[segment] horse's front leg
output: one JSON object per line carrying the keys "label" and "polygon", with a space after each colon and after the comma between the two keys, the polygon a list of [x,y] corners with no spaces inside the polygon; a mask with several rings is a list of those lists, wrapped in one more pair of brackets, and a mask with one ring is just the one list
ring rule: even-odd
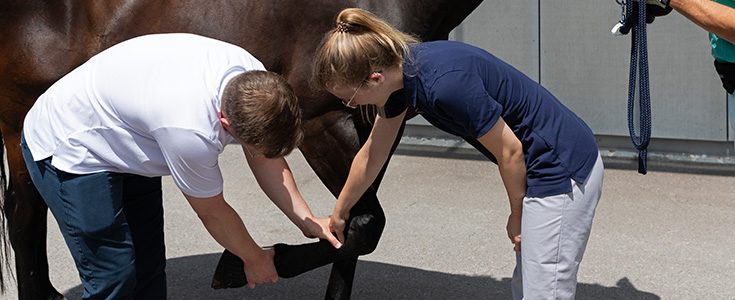
{"label": "horse's front leg", "polygon": [[[372,122],[365,122],[368,117],[353,120],[352,116],[344,111],[334,111],[305,123],[307,138],[301,148],[304,156],[325,185],[335,196],[339,195],[349,172],[350,166],[355,155],[369,134]],[[345,242],[340,250],[353,255],[334,262],[332,269],[325,299],[350,299],[358,255],[370,254],[377,246],[385,224],[385,216],[376,195],[378,187],[387,166],[387,161],[373,185],[363,195],[350,211],[349,227],[345,229]],[[392,147],[391,153],[396,149],[398,138]],[[403,126],[398,136],[402,134]]]}
{"label": "horse's front leg", "polygon": [[[341,249],[336,249],[328,242],[323,240],[318,242],[298,245],[276,244],[274,262],[279,276],[289,278],[330,263],[334,264],[325,299],[350,299],[357,257],[370,253],[376,248],[385,224],[385,217],[376,196],[376,188],[370,187],[350,211],[349,225],[345,230],[345,240]],[[307,121],[305,128],[306,137],[301,149],[307,161],[333,194],[338,195],[347,177],[352,159],[361,145],[350,114],[342,110],[329,112]],[[212,284],[214,288],[242,287],[247,283],[243,269],[242,260],[225,250],[220,260]]]}
{"label": "horse's front leg", "polygon": [[6,126],[3,130],[3,137],[6,145],[9,174],[8,188],[5,193],[3,209],[7,220],[7,230],[11,244],[15,254],[15,265],[16,269],[19,299],[65,299],[50,283],[46,244],[47,228],[47,206],[32,183],[19,146],[20,142],[20,132],[10,132]]}

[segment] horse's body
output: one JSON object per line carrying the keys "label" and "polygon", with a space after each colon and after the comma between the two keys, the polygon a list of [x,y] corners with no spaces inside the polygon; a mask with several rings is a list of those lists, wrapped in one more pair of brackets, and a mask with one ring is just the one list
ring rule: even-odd
{"label": "horse's body", "polygon": [[[323,34],[334,28],[334,19],[340,10],[347,7],[360,7],[375,13],[404,31],[415,34],[424,40],[446,39],[449,34],[482,0],[376,0],[372,1],[290,0],[239,0],[200,1],[194,0],[145,1],[129,0],[98,1],[90,0],[5,0],[0,5],[0,117],[0,135],[6,147],[9,173],[7,183],[3,166],[0,182],[8,236],[16,257],[16,272],[20,299],[58,299],[63,298],[49,282],[46,252],[46,226],[47,207],[31,183],[19,147],[22,122],[25,115],[39,95],[58,79],[97,53],[121,41],[144,34],[170,32],[188,32],[211,37],[241,46],[263,62],[267,69],[282,74],[296,90],[303,110],[305,139],[300,149],[308,162],[330,191],[337,196],[346,178],[352,159],[371,127],[332,96],[322,91],[313,90],[309,84],[313,55]],[[349,297],[349,286],[344,288],[344,281],[351,282],[352,273],[334,275],[339,263],[335,263],[329,289],[341,290],[342,297]]]}

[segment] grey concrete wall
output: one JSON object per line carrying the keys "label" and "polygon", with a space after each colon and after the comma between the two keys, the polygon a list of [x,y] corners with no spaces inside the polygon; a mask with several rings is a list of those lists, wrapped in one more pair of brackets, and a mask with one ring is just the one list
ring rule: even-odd
{"label": "grey concrete wall", "polygon": [[[556,0],[541,3],[540,25],[541,55],[541,83],[589,123],[596,133],[614,135],[627,135],[627,92],[631,37],[615,37],[610,34],[610,29],[621,13],[613,1],[606,1],[610,8],[605,10],[602,1],[576,1]],[[659,19],[647,28],[648,38],[653,136],[661,138],[726,141],[727,137],[726,95],[715,71],[710,53],[707,33],[676,12]]]}
{"label": "grey concrete wall", "polygon": [[[593,131],[607,141],[619,141],[628,136],[627,119],[627,91],[631,40],[630,36],[616,37],[610,34],[610,29],[620,18],[620,7],[613,1],[541,0],[516,0],[512,1],[486,1],[453,32],[451,39],[479,46],[508,62],[542,84],[589,124]],[[647,27],[648,39],[652,112],[652,138],[678,141],[693,154],[699,152],[732,155],[732,134],[729,129],[727,118],[726,96],[713,66],[707,33],[676,12],[660,18]],[[415,120],[411,124],[427,124],[421,120]],[[633,145],[619,145],[624,148]],[[656,149],[655,141],[651,147]]]}

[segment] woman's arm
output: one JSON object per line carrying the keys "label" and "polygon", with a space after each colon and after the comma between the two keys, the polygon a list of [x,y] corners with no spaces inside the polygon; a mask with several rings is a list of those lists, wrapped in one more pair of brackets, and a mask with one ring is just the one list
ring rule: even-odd
{"label": "woman's arm", "polygon": [[333,212],[330,219],[330,230],[335,233],[340,241],[344,243],[344,229],[349,216],[349,212],[362,195],[373,182],[389,157],[390,151],[399,131],[404,118],[406,114],[406,110],[398,116],[391,118],[385,118],[377,116],[370,135],[353,160],[347,180],[339,196]]}
{"label": "woman's arm", "polygon": [[732,43],[735,43],[735,9],[709,0],[671,0],[669,4],[672,8],[702,28]]}
{"label": "woman's arm", "polygon": [[515,250],[520,252],[520,225],[522,214],[523,200],[526,194],[527,187],[525,159],[521,143],[510,128],[501,117],[491,129],[484,135],[477,140],[494,155],[497,160],[499,171],[507,192],[510,204],[511,212],[509,219],[507,228],[510,240],[515,244]]}

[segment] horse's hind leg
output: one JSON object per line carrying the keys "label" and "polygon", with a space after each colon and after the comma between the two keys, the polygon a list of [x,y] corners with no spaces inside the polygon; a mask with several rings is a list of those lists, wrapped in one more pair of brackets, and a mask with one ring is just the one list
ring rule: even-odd
{"label": "horse's hind leg", "polygon": [[3,130],[3,136],[7,150],[8,167],[10,172],[8,188],[5,193],[3,209],[7,220],[7,228],[11,244],[15,254],[15,263],[17,279],[19,300],[30,299],[65,299],[49,282],[49,271],[46,248],[47,220],[47,207],[32,183],[20,150],[20,132],[7,133],[10,130]]}

